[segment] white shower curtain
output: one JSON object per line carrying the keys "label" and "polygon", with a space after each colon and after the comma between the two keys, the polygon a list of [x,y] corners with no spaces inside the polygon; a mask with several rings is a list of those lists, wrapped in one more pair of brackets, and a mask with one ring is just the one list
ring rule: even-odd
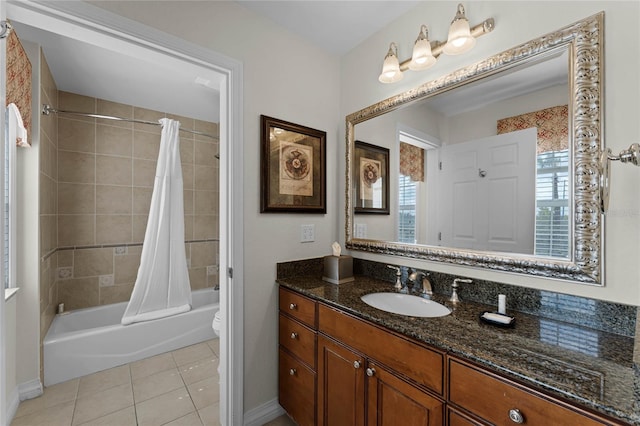
{"label": "white shower curtain", "polygon": [[131,298],[121,321],[123,325],[160,318],[185,312],[190,310],[192,301],[185,249],[184,226],[183,183],[179,149],[179,121],[164,118],[160,120],[162,131],[158,161],[147,226],[141,254],[141,262]]}

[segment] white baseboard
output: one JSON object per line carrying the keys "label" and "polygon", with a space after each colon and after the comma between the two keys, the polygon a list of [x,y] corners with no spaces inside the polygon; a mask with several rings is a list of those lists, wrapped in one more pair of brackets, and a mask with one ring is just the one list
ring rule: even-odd
{"label": "white baseboard", "polygon": [[10,425],[17,411],[20,401],[19,396],[18,387],[15,387],[9,396],[7,406],[7,411],[6,416],[7,424]]}
{"label": "white baseboard", "polygon": [[279,405],[277,398],[274,399],[244,413],[244,426],[261,426],[270,421],[286,413],[283,408]]}
{"label": "white baseboard", "polygon": [[22,383],[18,385],[18,392],[20,401],[22,401],[35,398],[43,394],[43,388],[42,384],[39,379],[35,379],[30,381]]}

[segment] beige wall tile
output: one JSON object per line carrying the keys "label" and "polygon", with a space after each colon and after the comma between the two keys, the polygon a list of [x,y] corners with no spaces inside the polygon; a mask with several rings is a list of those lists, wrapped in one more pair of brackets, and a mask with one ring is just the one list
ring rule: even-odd
{"label": "beige wall tile", "polygon": [[133,157],[136,158],[156,161],[158,157],[160,145],[160,138],[156,133],[152,133],[134,130]]}
{"label": "beige wall tile", "polygon": [[[58,103],[59,109],[63,110],[87,113],[96,113],[96,102],[95,98],[84,96],[63,91],[58,91]],[[80,120],[94,122],[95,119],[88,117],[76,117]]]}
{"label": "beige wall tile", "polygon": [[74,250],[58,250],[57,253],[57,267],[73,266],[74,254]]}
{"label": "beige wall tile", "polygon": [[185,240],[190,240],[194,239],[194,234],[193,230],[194,224],[194,216],[192,215],[185,215],[185,221],[184,225],[185,235]]}
{"label": "beige wall tile", "polygon": [[95,186],[90,184],[58,183],[58,212],[61,214],[86,214],[95,213]]}
{"label": "beige wall tile", "polygon": [[85,183],[95,183],[95,154],[81,153],[65,151],[59,151],[58,160],[59,165],[58,174],[58,182]]}
{"label": "beige wall tile", "polygon": [[183,199],[184,213],[187,214],[193,214],[194,212],[194,191],[190,190],[184,190],[183,193]]}
{"label": "beige wall tile", "polygon": [[140,265],[140,260],[141,258],[140,253],[133,253],[135,254],[119,255],[114,256],[114,262],[115,266],[114,275],[114,282],[116,285],[121,284],[134,283],[137,276],[138,269]]}
{"label": "beige wall tile", "polygon": [[131,214],[132,210],[132,203],[133,199],[132,188],[127,186],[96,185],[96,214]]}
{"label": "beige wall tile", "polygon": [[156,162],[154,161],[138,159],[133,159],[133,185],[136,186],[149,187],[153,187],[155,178]]}
{"label": "beige wall tile", "polygon": [[134,284],[125,284],[123,285],[117,285],[104,287],[100,287],[99,290],[100,296],[99,294],[100,305],[104,305],[129,301],[133,290]]}
{"label": "beige wall tile", "polygon": [[190,190],[194,189],[194,166],[191,164],[182,163],[183,185],[184,190]]}
{"label": "beige wall tile", "polygon": [[58,215],[58,246],[63,247],[89,245],[95,244],[95,219],[94,215]]}
{"label": "beige wall tile", "polygon": [[[166,114],[167,118],[179,121],[181,125],[180,128],[194,129],[195,123],[195,119],[175,114]],[[193,134],[186,132],[182,132],[181,137],[193,139]]]}
{"label": "beige wall tile", "polygon": [[142,243],[144,239],[148,217],[147,215],[133,215],[132,219],[133,225],[133,231],[132,242],[138,243]]}
{"label": "beige wall tile", "polygon": [[192,290],[194,290],[206,288],[207,284],[206,275],[206,268],[190,268],[189,271],[190,286]]}
{"label": "beige wall tile", "polygon": [[77,278],[88,277],[113,274],[114,267],[113,248],[98,248],[94,249],[83,249],[75,250],[74,259],[74,277]]}
{"label": "beige wall tile", "polygon": [[133,130],[110,125],[104,125],[98,124],[96,128],[96,152],[102,154],[115,155],[120,156],[131,157],[133,150]]}
{"label": "beige wall tile", "polygon": [[218,168],[200,165],[195,165],[194,179],[195,179],[194,185],[194,189],[199,190],[218,190]]}
{"label": "beige wall tile", "polygon": [[215,287],[219,285],[219,274],[217,273],[215,274],[207,275],[207,287]]}
{"label": "beige wall tile", "polygon": [[218,242],[196,242],[191,244],[191,267],[204,267],[216,264],[216,257],[218,246]]}
{"label": "beige wall tile", "polygon": [[195,164],[200,165],[209,166],[213,166],[217,165],[218,160],[214,156],[218,153],[217,146],[211,143],[204,142],[200,141],[196,141],[194,147],[194,152]]}
{"label": "beige wall tile", "polygon": [[[99,99],[97,99],[97,114],[126,118],[133,118],[133,106]],[[97,119],[97,123],[112,126],[130,129],[133,129],[133,123],[124,121]]]}
{"label": "beige wall tile", "polygon": [[195,191],[194,202],[194,214],[218,214],[219,195],[217,191]]}
{"label": "beige wall tile", "polygon": [[181,138],[180,143],[180,156],[182,164],[193,164],[194,160],[194,141],[191,139],[185,139]]}
{"label": "beige wall tile", "polygon": [[[165,117],[164,113],[156,111],[138,107],[134,107],[134,118],[139,120],[143,120],[153,122],[158,122],[158,120]],[[135,122],[134,129],[159,134],[161,133],[161,126],[140,124]]]}
{"label": "beige wall tile", "polygon": [[95,306],[99,305],[99,294],[98,277],[92,277],[90,278],[71,279],[58,282],[58,303],[65,303],[65,310],[71,310]]}
{"label": "beige wall tile", "polygon": [[209,239],[216,238],[219,232],[218,229],[218,217],[211,215],[195,215],[193,225],[193,239],[198,240],[205,239]]}
{"label": "beige wall tile", "polygon": [[60,117],[58,123],[58,145],[59,149],[78,152],[94,153],[96,148],[96,133],[95,124],[90,122],[82,121],[75,119],[69,119]]}
{"label": "beige wall tile", "polygon": [[129,215],[96,215],[96,244],[106,244],[127,243],[132,241],[132,217]]}
{"label": "beige wall tile", "polygon": [[151,188],[137,187],[133,187],[133,214],[142,214],[147,215],[149,212],[151,200],[153,189]]}
{"label": "beige wall tile", "polygon": [[132,181],[132,160],[128,158],[102,155],[96,155],[96,184],[119,185],[131,185]]}
{"label": "beige wall tile", "polygon": [[[195,120],[195,130],[217,136],[219,136],[219,128],[218,123],[210,122],[199,120]],[[205,140],[211,140],[211,138],[204,139],[204,137],[196,135],[196,138],[202,138]]]}

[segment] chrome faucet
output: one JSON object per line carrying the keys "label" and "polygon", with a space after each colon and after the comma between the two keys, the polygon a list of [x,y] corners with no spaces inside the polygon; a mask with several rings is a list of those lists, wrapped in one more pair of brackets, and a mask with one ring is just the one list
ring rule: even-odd
{"label": "chrome faucet", "polygon": [[414,271],[408,276],[408,280],[409,280],[415,283],[419,282],[418,278],[422,275],[422,288],[421,293],[426,296],[432,296],[433,292],[430,280],[428,278],[429,274],[419,271]]}
{"label": "chrome faucet", "polygon": [[453,280],[452,289],[452,294],[450,300],[451,302],[456,303],[460,302],[460,300],[457,293],[457,288],[459,287],[459,283],[472,283],[472,279],[467,279],[457,278]]}
{"label": "chrome faucet", "polygon": [[400,267],[395,266],[391,265],[387,265],[388,268],[396,270],[396,281],[394,287],[394,288],[398,290],[402,289],[401,276],[402,275],[401,272]]}

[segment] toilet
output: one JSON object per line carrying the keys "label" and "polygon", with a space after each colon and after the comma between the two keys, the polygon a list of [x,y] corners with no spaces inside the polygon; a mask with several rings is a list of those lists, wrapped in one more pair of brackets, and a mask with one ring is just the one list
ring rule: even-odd
{"label": "toilet", "polygon": [[221,312],[219,309],[215,314],[212,324],[212,326],[213,330],[218,337],[220,336],[221,316]]}

